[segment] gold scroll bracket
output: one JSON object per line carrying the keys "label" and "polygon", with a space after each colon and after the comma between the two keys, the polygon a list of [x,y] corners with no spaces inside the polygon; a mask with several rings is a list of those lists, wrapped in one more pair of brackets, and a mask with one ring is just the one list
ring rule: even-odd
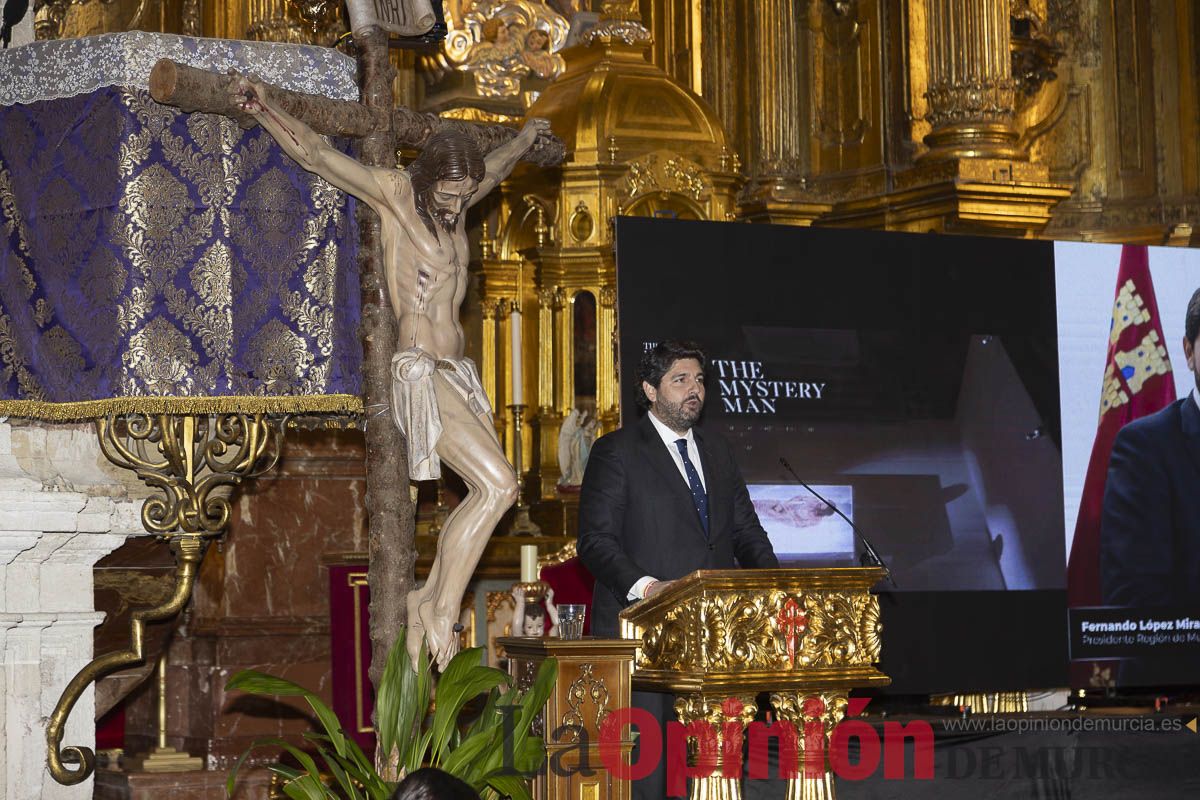
{"label": "gold scroll bracket", "polygon": [[[187,605],[207,544],[225,532],[231,515],[230,492],[245,479],[268,473],[278,463],[288,417],[230,413],[211,415],[133,414],[109,415],[96,421],[100,449],[112,464],[131,470],[157,493],[144,502],[140,518],[146,530],[165,539],[176,559],[175,587],[171,597],[159,606],[134,612],[130,623],[130,648],[97,657],[81,669],[68,684],[51,715],[47,728],[48,770],[59,784],[74,785],[86,780],[95,770],[95,754],[89,747],[60,745],[66,722],[76,702],[91,683],[118,669],[144,662],[144,625],[172,618]],[[82,765],[76,769],[68,768],[67,763]]]}

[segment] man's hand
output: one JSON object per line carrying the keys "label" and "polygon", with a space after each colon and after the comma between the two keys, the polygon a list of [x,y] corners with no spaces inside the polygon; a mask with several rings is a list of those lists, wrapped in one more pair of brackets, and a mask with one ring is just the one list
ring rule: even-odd
{"label": "man's hand", "polygon": [[527,139],[529,145],[532,146],[533,143],[543,131],[548,132],[551,130],[549,120],[542,118],[529,118],[523,127],[520,135]]}
{"label": "man's hand", "polygon": [[268,102],[267,87],[263,84],[231,70],[230,74],[236,76],[236,80],[232,83],[230,91],[234,103],[242,110],[254,116],[265,112],[264,102]]}
{"label": "man's hand", "polygon": [[647,599],[669,588],[675,581],[654,581],[645,589],[645,598]]}

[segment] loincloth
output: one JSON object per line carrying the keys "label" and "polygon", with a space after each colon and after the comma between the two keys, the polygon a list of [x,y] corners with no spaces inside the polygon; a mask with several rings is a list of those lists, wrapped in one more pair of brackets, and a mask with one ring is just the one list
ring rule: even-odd
{"label": "loincloth", "polygon": [[431,357],[422,350],[414,348],[396,353],[391,362],[392,384],[392,411],[395,422],[407,439],[410,480],[434,480],[441,476],[440,459],[434,450],[443,430],[434,384],[435,372],[463,397],[472,413],[478,415],[491,413],[490,403],[482,386],[474,363],[470,358],[436,360],[434,369],[430,369]]}

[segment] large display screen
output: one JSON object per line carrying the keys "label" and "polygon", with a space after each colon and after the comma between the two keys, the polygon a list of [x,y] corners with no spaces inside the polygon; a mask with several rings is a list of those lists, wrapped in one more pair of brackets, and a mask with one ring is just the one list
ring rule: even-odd
{"label": "large display screen", "polygon": [[[1090,364],[1089,380],[1077,382],[1074,362],[1060,399],[1060,312],[1065,297],[1085,285],[1089,297],[1107,286],[1108,304],[1092,323],[1109,319],[1120,247],[1076,244],[1071,254],[1111,262],[1111,270],[1093,275],[1055,268],[1063,247],[1052,242],[624,218],[617,221],[619,363],[623,413],[635,415],[635,368],[643,352],[664,338],[693,339],[707,351],[707,396],[701,424],[732,442],[756,510],[784,565],[857,564],[864,548],[844,516],[871,541],[891,570],[896,583],[879,587],[884,626],[884,665],[899,693],[994,691],[1067,685],[1073,620],[1067,613],[1067,563],[1079,498],[1064,497],[1064,444],[1071,478],[1080,446],[1090,453],[1105,364]],[[1080,419],[1079,402],[1092,408]]]}
{"label": "large display screen", "polygon": [[1052,243],[625,218],[617,221],[619,360],[624,414],[636,413],[634,374],[642,352],[663,338],[695,339],[707,352],[707,396],[701,424],[730,439],[764,525],[784,565],[855,564],[862,550],[796,479],[806,482],[847,515],[889,565],[896,585],[883,587],[884,667],[901,693],[1054,686],[1066,684],[1065,564],[1053,250]]}
{"label": "large display screen", "polygon": [[1134,247],[1064,242],[1055,244],[1064,441],[1064,497],[1067,526],[1069,625],[1073,685],[1080,687],[1116,687],[1135,692],[1163,685],[1200,685],[1200,400],[1193,352],[1190,358],[1184,343],[1189,304],[1200,283],[1200,252],[1188,248]]}

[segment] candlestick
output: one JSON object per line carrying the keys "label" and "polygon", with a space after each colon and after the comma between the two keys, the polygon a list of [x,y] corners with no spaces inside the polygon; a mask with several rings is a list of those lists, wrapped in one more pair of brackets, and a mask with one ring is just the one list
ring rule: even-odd
{"label": "candlestick", "polygon": [[510,396],[512,405],[523,405],[522,348],[522,319],[520,310],[514,305],[510,315],[512,357],[511,362],[511,379]]}
{"label": "candlestick", "polygon": [[157,663],[156,671],[157,695],[157,746],[145,757],[129,760],[130,771],[163,772],[197,771],[203,769],[203,761],[198,757],[191,756],[186,752],[177,751],[167,745],[167,682],[166,677],[167,653],[165,649]]}
{"label": "candlestick", "polygon": [[523,583],[533,582],[538,580],[538,571],[537,562],[538,554],[536,545],[522,545],[520,549],[521,562],[520,581]]}
{"label": "candlestick", "polygon": [[[509,530],[510,535],[540,535],[540,527],[532,521],[529,515],[529,507],[524,503],[523,494],[519,489],[514,515]],[[509,407],[513,420],[513,465],[517,478],[519,487],[523,476],[522,442],[521,428],[524,409],[524,405],[513,405]]]}

